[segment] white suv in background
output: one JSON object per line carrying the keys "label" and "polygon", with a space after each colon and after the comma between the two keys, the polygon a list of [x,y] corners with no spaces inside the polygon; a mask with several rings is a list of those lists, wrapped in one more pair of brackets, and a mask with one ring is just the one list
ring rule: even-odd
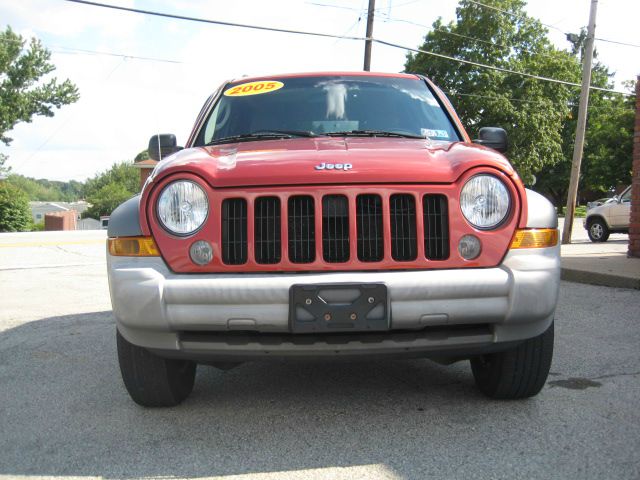
{"label": "white suv in background", "polygon": [[610,233],[628,233],[630,218],[631,186],[629,186],[619,196],[615,196],[611,201],[588,210],[584,223],[584,226],[588,233],[589,238],[593,242],[604,242],[608,240]]}

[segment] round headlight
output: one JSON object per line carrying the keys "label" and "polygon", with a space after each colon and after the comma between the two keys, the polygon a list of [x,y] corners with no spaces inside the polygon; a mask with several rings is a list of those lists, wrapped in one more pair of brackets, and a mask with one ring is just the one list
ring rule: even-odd
{"label": "round headlight", "polygon": [[178,180],[167,185],[162,191],[158,199],[157,206],[157,215],[160,222],[165,229],[171,233],[177,235],[188,235],[193,233],[199,229],[204,223],[207,217],[209,208],[208,201],[206,194],[202,188],[194,182],[185,180]]}
{"label": "round headlight", "polygon": [[461,192],[460,199],[461,210],[465,218],[470,224],[479,229],[489,229],[494,228],[501,224],[509,212],[510,206],[510,197],[507,188],[502,181],[491,175],[480,174],[470,178],[464,186]]}

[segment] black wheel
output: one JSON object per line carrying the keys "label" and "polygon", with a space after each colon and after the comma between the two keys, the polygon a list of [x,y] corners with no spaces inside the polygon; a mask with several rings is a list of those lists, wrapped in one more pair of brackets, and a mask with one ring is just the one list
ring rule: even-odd
{"label": "black wheel", "polygon": [[150,407],[165,407],[176,406],[188,397],[193,388],[196,369],[196,363],[188,361],[164,359],[153,354],[144,348],[131,344],[117,331],[117,346],[120,369],[125,386],[132,399],[141,406]]}
{"label": "black wheel", "polygon": [[554,337],[554,323],[542,334],[526,341],[507,351],[478,356],[471,359],[471,366],[477,387],[487,396],[498,399],[517,399],[530,397],[539,393],[546,381],[552,361]]}
{"label": "black wheel", "polygon": [[608,240],[610,233],[605,221],[599,218],[591,220],[588,224],[588,236],[592,242],[605,242]]}

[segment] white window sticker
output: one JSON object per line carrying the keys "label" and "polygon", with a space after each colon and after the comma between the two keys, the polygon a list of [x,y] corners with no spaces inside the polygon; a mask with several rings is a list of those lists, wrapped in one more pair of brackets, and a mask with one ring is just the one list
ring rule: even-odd
{"label": "white window sticker", "polygon": [[449,138],[449,134],[446,130],[442,130],[426,129],[422,128],[424,129],[421,129],[421,134],[429,138],[444,138],[448,139]]}

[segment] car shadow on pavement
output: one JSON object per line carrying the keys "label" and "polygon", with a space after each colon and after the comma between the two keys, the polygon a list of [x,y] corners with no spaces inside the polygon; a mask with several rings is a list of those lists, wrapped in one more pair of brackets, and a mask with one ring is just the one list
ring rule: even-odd
{"label": "car shadow on pavement", "polygon": [[[0,475],[101,476],[106,478],[179,477],[227,475],[383,464],[391,476],[416,477],[416,463],[407,462],[407,458],[420,458],[428,450],[432,464],[442,462],[443,472],[456,471],[444,458],[452,452],[464,447],[469,455],[482,455],[485,448],[482,439],[494,429],[507,433],[513,416],[532,417],[542,415],[535,400],[513,403],[495,402],[482,398],[475,388],[467,361],[446,368],[426,360],[380,360],[361,362],[282,361],[244,364],[228,372],[200,366],[194,392],[181,406],[171,409],[144,409],[132,403],[120,379],[115,350],[115,325],[110,311],[47,318],[0,332]],[[502,415],[491,417],[498,404]]]}

